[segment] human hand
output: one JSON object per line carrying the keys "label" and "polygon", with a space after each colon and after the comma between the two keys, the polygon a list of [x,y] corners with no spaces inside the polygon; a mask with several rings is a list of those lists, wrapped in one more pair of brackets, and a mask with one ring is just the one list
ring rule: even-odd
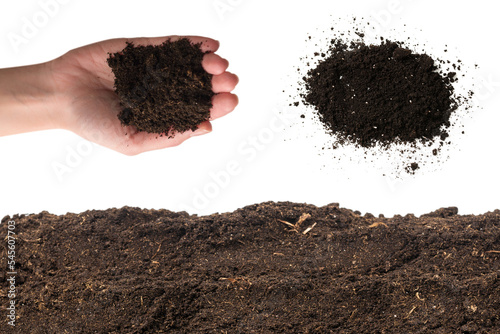
{"label": "human hand", "polygon": [[[209,121],[200,124],[197,130],[178,133],[172,138],[144,132],[139,132],[132,126],[123,126],[117,117],[121,109],[118,97],[114,91],[114,76],[107,63],[108,54],[123,50],[128,42],[132,42],[136,45],[158,45],[169,39],[173,41],[184,37],[178,36],[169,37],[120,39],[107,40],[75,49],[48,63],[48,79],[59,103],[65,107],[61,110],[60,127],[70,130],[88,140],[128,155],[134,155],[144,152],[179,145],[190,137],[209,133],[212,128]],[[204,55],[202,66],[208,73],[213,75],[212,86],[215,95],[212,102],[211,120],[224,116],[235,108],[238,102],[237,96],[230,93],[235,87],[239,79],[233,74],[226,72],[228,65],[227,61],[214,53],[219,48],[219,43],[212,39],[193,36],[186,36],[193,43],[201,43],[201,50],[211,52]]]}

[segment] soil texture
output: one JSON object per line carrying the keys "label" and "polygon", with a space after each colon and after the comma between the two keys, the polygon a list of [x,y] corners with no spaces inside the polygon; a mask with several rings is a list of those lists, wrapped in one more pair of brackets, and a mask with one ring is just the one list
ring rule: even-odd
{"label": "soil texture", "polygon": [[[3,314],[0,326],[1,333],[341,333],[499,333],[500,327],[500,210],[477,216],[459,216],[457,208],[444,208],[418,218],[411,214],[388,219],[341,208],[336,204],[319,207],[304,204],[268,202],[239,209],[234,212],[201,217],[164,210],[144,210],[128,207],[60,216],[43,212],[36,215],[5,217],[0,226],[0,235],[7,236],[7,221],[14,220],[16,225],[17,323],[15,328],[8,327]],[[7,303],[5,270],[7,250],[5,239],[0,251],[2,267],[0,303],[4,314]]]}
{"label": "soil texture", "polygon": [[205,53],[201,51],[200,44],[192,44],[188,39],[184,38],[173,42],[167,40],[163,44],[154,46],[135,45],[128,43],[124,50],[110,55],[107,61],[115,76],[115,91],[119,97],[122,109],[118,116],[123,125],[132,125],[139,131],[144,131],[150,133],[167,134],[172,137],[175,132],[181,133],[190,130],[196,130],[198,125],[210,118],[211,101],[214,94],[211,83],[212,76],[204,70],[201,63]]}

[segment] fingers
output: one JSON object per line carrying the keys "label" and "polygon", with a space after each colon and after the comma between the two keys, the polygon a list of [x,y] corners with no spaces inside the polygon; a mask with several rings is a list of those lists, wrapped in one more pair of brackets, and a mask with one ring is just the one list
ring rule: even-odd
{"label": "fingers", "polygon": [[215,75],[219,75],[225,72],[229,65],[228,61],[217,55],[213,53],[208,53],[203,57],[202,64],[203,68],[210,74]]}
{"label": "fingers", "polygon": [[225,92],[226,93],[221,93],[214,96],[212,102],[213,106],[211,110],[211,116],[210,121],[224,116],[234,110],[238,103],[238,97],[233,94]]}
{"label": "fingers", "polygon": [[201,123],[198,127],[198,129],[193,132],[189,132],[190,137],[194,137],[199,136],[210,133],[212,130],[212,126],[210,122],[208,121]]}
{"label": "fingers", "polygon": [[225,73],[219,75],[213,76],[212,81],[212,89],[214,93],[217,93],[230,92],[235,89],[236,85],[237,85],[239,80],[237,76],[229,72],[223,72]]}
{"label": "fingers", "polygon": [[212,130],[212,126],[210,122],[207,121],[200,124],[197,130],[193,131],[187,131],[183,133],[176,133],[173,138],[163,135],[140,132],[134,134],[130,136],[125,146],[118,150],[122,153],[131,156],[150,151],[178,146],[191,137],[199,136],[210,133]]}
{"label": "fingers", "polygon": [[225,72],[229,65],[228,61],[213,53],[205,54],[202,64],[205,70],[209,73],[213,75],[212,80],[212,90],[217,94],[212,101],[213,107],[211,111],[211,120],[221,117],[234,110],[234,109],[238,103],[238,99],[236,95],[228,93],[234,90],[239,81],[238,77],[230,72]]}

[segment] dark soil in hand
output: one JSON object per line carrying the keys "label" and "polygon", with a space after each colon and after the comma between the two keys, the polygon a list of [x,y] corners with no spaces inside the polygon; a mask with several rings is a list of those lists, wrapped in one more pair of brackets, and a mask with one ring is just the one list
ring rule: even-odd
{"label": "dark soil in hand", "polygon": [[[57,216],[45,212],[35,215],[11,217],[16,222],[17,300],[17,326],[13,329],[6,324],[5,310],[8,300],[6,293],[0,294],[3,315],[0,332],[27,333],[350,333],[499,333],[500,327],[500,210],[478,216],[458,216],[456,208],[445,208],[419,218],[410,215],[388,219],[367,214],[363,216],[334,204],[322,207],[290,203],[264,203],[246,207],[235,212],[201,217],[172,212],[126,208]],[[5,240],[0,250],[2,267],[0,281],[4,293],[8,285],[6,278],[7,249]],[[0,226],[0,235],[7,236],[7,217]]]}
{"label": "dark soil in hand", "polygon": [[377,144],[387,145],[395,142],[412,143],[418,140],[444,139],[448,136],[445,129],[449,127],[450,116],[456,107],[456,103],[452,97],[454,91],[452,83],[455,79],[455,73],[444,74],[437,71],[436,63],[430,56],[423,54],[416,54],[400,43],[384,41],[379,45],[365,45],[362,41],[348,45],[338,40],[332,40],[332,45],[327,56],[314,68],[310,70],[304,78],[306,91],[303,95],[305,103],[314,106],[321,120],[327,129],[338,135],[341,140],[346,140],[367,147]]}
{"label": "dark soil in hand", "polygon": [[135,46],[129,42],[123,51],[109,55],[108,62],[115,76],[115,89],[123,109],[118,116],[123,125],[129,125],[136,126],[137,130],[151,133],[166,134],[172,137],[175,132],[181,133],[190,130],[196,130],[198,125],[210,118],[211,100],[214,95],[211,84],[212,75],[208,74],[203,68],[201,63],[205,53],[201,51],[200,44],[194,45],[187,39],[182,39],[173,42],[167,41],[160,45],[154,46]]}

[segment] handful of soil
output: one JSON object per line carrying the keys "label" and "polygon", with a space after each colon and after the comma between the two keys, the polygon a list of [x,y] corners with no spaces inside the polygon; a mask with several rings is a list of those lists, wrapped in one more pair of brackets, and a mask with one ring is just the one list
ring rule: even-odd
{"label": "handful of soil", "polygon": [[208,74],[203,68],[201,63],[205,53],[200,50],[200,44],[192,44],[188,39],[184,38],[173,42],[167,40],[163,44],[155,46],[135,46],[129,42],[124,50],[110,55],[107,61],[115,76],[115,90],[119,97],[123,109],[118,116],[122,124],[135,126],[138,130],[150,133],[167,134],[172,137],[175,132],[181,133],[190,130],[196,130],[199,124],[209,119],[212,105],[211,100],[214,95],[211,84],[212,75]]}
{"label": "handful of soil", "polygon": [[367,45],[362,42],[354,42],[349,45],[341,41],[333,40],[328,54],[304,77],[306,91],[302,96],[304,103],[314,106],[325,128],[338,136],[340,142],[352,142],[363,147],[371,147],[378,143],[387,146],[393,143],[414,143],[418,140],[426,141],[438,138],[444,140],[448,135],[445,129],[450,126],[450,116],[457,106],[453,98],[455,73],[439,73],[433,59],[425,54],[416,54],[400,43],[385,40],[379,45]]}

